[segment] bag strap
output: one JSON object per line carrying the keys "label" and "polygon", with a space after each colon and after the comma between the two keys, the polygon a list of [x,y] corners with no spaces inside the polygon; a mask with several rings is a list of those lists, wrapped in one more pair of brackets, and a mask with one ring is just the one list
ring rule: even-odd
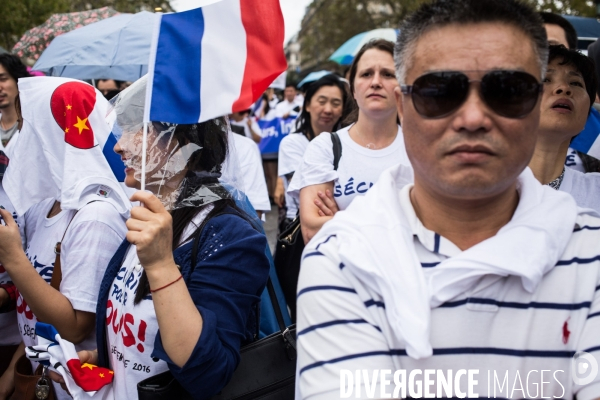
{"label": "bag strap", "polygon": [[76,210],[68,224],[63,235],[61,241],[57,242],[54,249],[55,255],[55,261],[50,284],[52,287],[58,291],[60,291],[60,285],[62,280],[61,259],[61,245],[65,237],[69,227],[79,210]]}
{"label": "bag strap", "polygon": [[334,170],[337,170],[338,168],[342,153],[342,146],[341,141],[337,132],[332,132],[331,135],[333,151],[334,158],[333,161]]}
{"label": "bag strap", "polygon": [[[273,307],[280,331],[286,344],[286,350],[290,359],[292,360],[296,358],[296,340],[294,336],[286,325],[281,311],[280,304],[277,298],[271,278],[269,275],[267,282],[267,288],[270,300]],[[196,265],[199,242],[202,232],[209,220],[217,216],[228,214],[236,215],[240,216],[239,213],[229,212],[225,211],[214,215],[209,218],[205,218],[197,230],[194,239],[191,258],[192,264],[191,266],[190,277],[194,270]]]}

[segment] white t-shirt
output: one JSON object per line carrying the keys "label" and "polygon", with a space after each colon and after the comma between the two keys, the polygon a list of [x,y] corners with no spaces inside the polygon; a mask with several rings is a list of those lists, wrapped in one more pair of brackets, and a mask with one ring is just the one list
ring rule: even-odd
{"label": "white t-shirt", "polygon": [[566,159],[565,160],[565,166],[566,166],[574,170],[584,173],[586,172],[583,163],[576,150],[569,147]]}
{"label": "white t-shirt", "polygon": [[[242,120],[238,122],[231,118],[230,119],[230,125],[240,127],[244,129],[245,136],[253,141],[256,147],[256,142],[254,142],[251,130],[247,122],[249,117],[245,116]],[[253,117],[251,123],[253,131],[260,136],[262,136],[262,132],[259,125]]]}
{"label": "white t-shirt", "polygon": [[277,117],[282,118],[284,115],[289,114],[289,116],[295,116],[299,115],[300,111],[294,111],[294,108],[299,107],[301,110],[302,106],[302,105],[297,103],[296,101],[292,102],[288,102],[288,101],[284,99],[284,100],[277,104],[276,109],[275,107],[276,115]]}
{"label": "white t-shirt", "polygon": [[[9,345],[15,345],[20,343],[21,337],[18,328],[16,310],[5,313],[0,313],[0,346]],[[22,218],[18,218],[11,203],[2,186],[0,184],[0,203],[7,211],[11,212],[19,227],[22,239],[24,234]],[[0,284],[11,283],[11,279],[5,269],[0,264]]]}
{"label": "white t-shirt", "polygon": [[[122,265],[112,285],[107,304],[107,335],[110,363],[110,367],[114,370],[113,391],[115,399],[137,399],[137,383],[152,376],[159,374],[168,370],[168,364],[164,361],[151,357],[158,328],[157,318],[151,293],[143,298],[138,304],[134,305],[135,296],[138,289],[143,270],[137,255],[136,247],[132,245],[128,250]],[[181,237],[185,240],[193,233],[212,209],[213,205],[208,205],[198,213],[184,231]]]}
{"label": "white t-shirt", "polygon": [[361,146],[352,140],[349,135],[350,126],[337,131],[342,145],[342,152],[337,172],[333,167],[333,152],[331,134],[326,132],[322,133],[310,142],[305,152],[300,168],[296,171],[288,189],[288,193],[298,199],[300,190],[305,187],[334,181],[334,198],[340,210],[345,210],[356,196],[364,194],[378,179],[382,171],[397,164],[411,166],[406,151],[402,131],[399,125],[397,136],[391,145],[383,149],[373,150]]}
{"label": "white t-shirt", "polygon": [[229,140],[234,146],[233,152],[237,158],[237,164],[226,161],[223,166],[223,170],[221,180],[231,184],[241,183],[238,187],[244,191],[256,211],[263,211],[268,213],[271,209],[260,152],[255,142],[241,135],[229,132]]}
{"label": "white t-shirt", "polygon": [[[30,261],[42,278],[50,283],[54,267],[55,257],[54,248],[56,243],[62,240],[61,253],[61,264],[62,278],[59,290],[71,303],[75,310],[95,313],[99,289],[106,267],[125,237],[126,231],[125,221],[111,204],[101,201],[92,202],[83,207],[73,218],[74,210],[63,211],[51,218],[46,217],[55,202],[51,197],[30,208],[25,215],[27,245],[26,254]],[[20,293],[17,299],[17,315],[19,330],[26,347],[37,344],[35,332],[36,317],[28,307]],[[86,339],[75,346],[77,350],[91,350],[96,348],[95,330]],[[57,390],[60,398],[68,398],[63,390]],[[32,362],[34,369],[38,364]]]}
{"label": "white t-shirt", "polygon": [[286,215],[287,218],[295,218],[297,214],[299,204],[298,199],[292,196],[287,192],[290,183],[285,175],[295,172],[300,166],[305,152],[310,142],[303,133],[294,133],[288,135],[282,139],[279,149],[278,164],[278,176],[282,177],[284,183],[284,187],[286,191],[285,198],[287,210]]}
{"label": "white t-shirt", "polygon": [[595,209],[600,215],[600,173],[583,173],[570,168],[565,168],[565,173],[561,184],[559,190],[571,194],[579,207]]}

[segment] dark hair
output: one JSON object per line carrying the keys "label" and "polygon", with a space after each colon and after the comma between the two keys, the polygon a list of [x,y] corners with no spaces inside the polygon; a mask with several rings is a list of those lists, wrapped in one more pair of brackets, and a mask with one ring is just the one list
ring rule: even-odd
{"label": "dark hair", "polygon": [[572,24],[565,18],[560,15],[554,13],[548,12],[539,12],[539,16],[540,15],[544,24],[556,25],[563,29],[567,42],[569,49],[576,49],[577,47],[578,36],[576,31]]}
{"label": "dark hair", "polygon": [[264,105],[262,110],[263,114],[263,116],[259,116],[259,117],[263,117],[267,115],[270,112],[271,108],[270,104],[270,100],[267,93],[265,91],[262,96],[262,101]]}
{"label": "dark hair", "polygon": [[401,26],[395,48],[395,55],[396,75],[400,84],[404,84],[407,70],[412,59],[416,44],[420,37],[432,29],[456,24],[503,23],[518,28],[531,39],[534,50],[538,58],[538,63],[542,76],[544,76],[548,53],[546,32],[541,17],[529,6],[519,0],[435,0],[422,5],[413,13],[406,18]]}
{"label": "dark hair", "polygon": [[598,83],[598,79],[596,75],[594,61],[589,57],[582,54],[576,50],[572,50],[568,49],[562,45],[551,45],[549,48],[549,53],[548,64],[557,59],[563,60],[558,65],[568,65],[572,66],[582,75],[585,85],[585,89],[590,99],[590,109],[587,111],[590,112],[596,97],[596,90]]}
{"label": "dark hair", "polygon": [[291,82],[289,83],[287,83],[285,87],[286,90],[289,87],[294,88],[292,89],[296,90],[296,84]]}
{"label": "dark hair", "polygon": [[342,95],[342,114],[338,121],[334,124],[333,131],[338,130],[342,121],[346,118],[351,106],[350,99],[348,92],[347,85],[334,74],[328,74],[314,82],[309,84],[305,96],[303,107],[296,124],[297,128],[297,132],[304,134],[309,141],[315,138],[315,133],[313,130],[311,122],[311,116],[307,109],[307,108],[317,91],[323,87],[330,86],[338,87]]}
{"label": "dark hair", "polygon": [[[193,172],[215,172],[220,173],[222,165],[226,158],[228,151],[228,132],[226,120],[222,117],[196,124],[181,124],[176,126],[173,137],[181,145],[192,142],[203,147],[192,154],[187,164],[188,176],[193,175]],[[184,230],[201,209],[202,205],[196,207],[192,206],[182,207],[171,211],[173,228],[172,249],[176,249],[182,241],[192,239],[201,234],[198,228],[189,238],[182,238]],[[223,212],[226,208],[230,208],[243,219],[247,221],[256,228],[248,215],[236,205],[235,200],[228,198],[212,202],[213,208],[205,218],[208,220],[214,216]],[[140,279],[140,283],[133,304],[137,304],[151,292],[146,274],[144,270]],[[212,184],[218,183],[218,178],[214,177],[200,178],[199,183]],[[191,193],[185,193],[183,188],[181,197],[186,197]]]}
{"label": "dark hair", "polygon": [[354,83],[357,72],[358,64],[365,52],[372,49],[376,49],[381,51],[388,52],[394,58],[394,44],[388,40],[382,39],[373,39],[362,46],[355,56],[349,70],[349,84],[351,95],[352,93],[350,104],[351,102],[350,110],[346,117],[343,121],[344,125],[348,125],[354,123],[358,120],[358,115],[359,111],[358,106],[354,97]]}
{"label": "dark hair", "polygon": [[0,54],[0,63],[11,77],[13,79],[17,82],[19,78],[27,77],[31,77],[31,74],[27,71],[27,67],[21,61],[17,56],[9,53]]}

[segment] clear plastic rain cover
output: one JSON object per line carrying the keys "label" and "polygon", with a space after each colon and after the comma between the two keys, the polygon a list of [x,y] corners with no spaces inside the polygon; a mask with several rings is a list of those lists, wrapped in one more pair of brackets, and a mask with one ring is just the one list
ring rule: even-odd
{"label": "clear plastic rain cover", "polygon": [[242,199],[243,189],[240,185],[239,173],[231,174],[230,182],[220,182],[222,166],[226,159],[230,168],[237,172],[237,159],[233,143],[228,143],[228,133],[230,129],[227,118],[217,118],[201,123],[185,125],[151,121],[148,125],[145,169],[142,164],[143,142],[143,120],[147,80],[145,75],[110,101],[112,105],[110,113],[114,113],[115,122],[112,130],[118,141],[127,168],[133,170],[137,188],[140,188],[143,174],[145,178],[145,189],[151,192],[160,200],[167,210],[205,205],[221,199]]}

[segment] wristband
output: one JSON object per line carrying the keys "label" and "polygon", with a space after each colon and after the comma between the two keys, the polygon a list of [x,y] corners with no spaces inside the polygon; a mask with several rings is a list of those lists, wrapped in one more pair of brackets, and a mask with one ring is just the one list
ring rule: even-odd
{"label": "wristband", "polygon": [[151,288],[150,293],[154,293],[170,286],[174,284],[183,278],[183,275],[180,275],[177,279],[157,289],[152,290]]}

